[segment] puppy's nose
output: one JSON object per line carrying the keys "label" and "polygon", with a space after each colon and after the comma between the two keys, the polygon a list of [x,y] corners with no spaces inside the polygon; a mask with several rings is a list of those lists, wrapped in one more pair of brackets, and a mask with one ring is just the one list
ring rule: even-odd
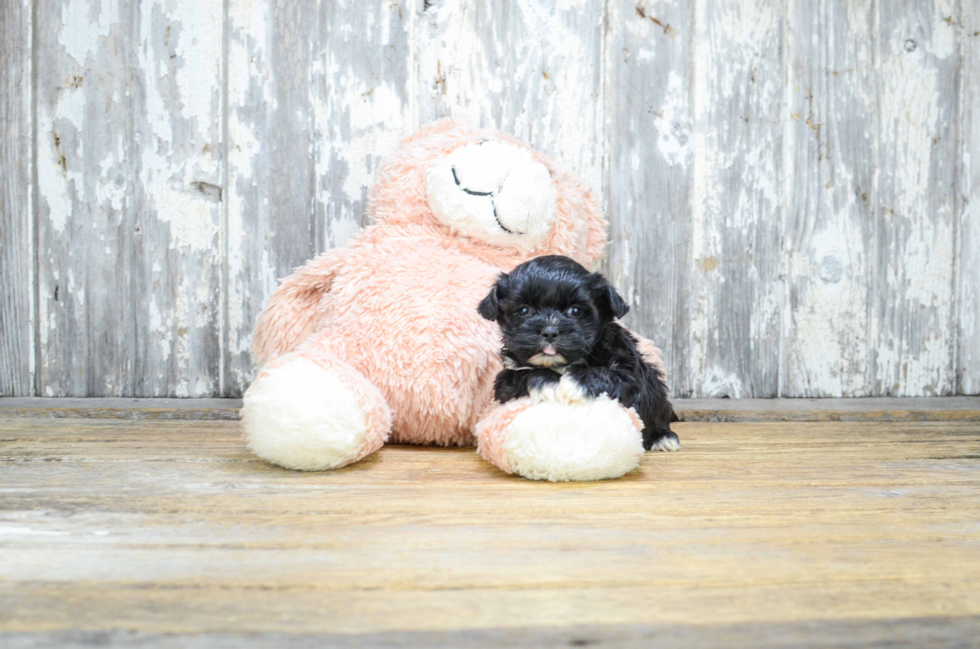
{"label": "puppy's nose", "polygon": [[545,340],[549,342],[553,342],[558,336],[559,332],[557,327],[553,325],[546,325],[541,331],[541,335]]}

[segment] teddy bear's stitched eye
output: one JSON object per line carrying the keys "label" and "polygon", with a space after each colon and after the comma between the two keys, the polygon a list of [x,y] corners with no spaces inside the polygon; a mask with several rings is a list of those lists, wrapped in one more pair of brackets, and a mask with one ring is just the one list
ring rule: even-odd
{"label": "teddy bear's stitched eye", "polygon": [[567,309],[566,313],[569,317],[576,318],[580,317],[582,314],[582,309],[576,306],[574,306]]}
{"label": "teddy bear's stitched eye", "polygon": [[527,306],[522,306],[518,311],[518,315],[522,316],[526,316],[530,314],[530,308]]}

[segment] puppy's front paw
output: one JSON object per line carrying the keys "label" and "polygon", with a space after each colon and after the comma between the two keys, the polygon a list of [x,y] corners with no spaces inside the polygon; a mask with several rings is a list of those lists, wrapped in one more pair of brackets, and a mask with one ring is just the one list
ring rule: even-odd
{"label": "puppy's front paw", "polygon": [[679,438],[674,432],[667,432],[658,438],[653,440],[649,450],[671,452],[680,450],[680,443]]}
{"label": "puppy's front paw", "polygon": [[533,403],[549,402],[569,404],[581,403],[585,400],[587,396],[585,392],[577,382],[571,376],[566,375],[561,377],[559,381],[549,384],[537,389],[531,389],[529,393]]}

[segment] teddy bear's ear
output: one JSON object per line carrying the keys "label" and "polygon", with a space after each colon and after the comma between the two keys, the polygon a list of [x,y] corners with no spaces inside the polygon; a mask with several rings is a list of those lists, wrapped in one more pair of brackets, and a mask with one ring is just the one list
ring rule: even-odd
{"label": "teddy bear's ear", "polygon": [[404,138],[401,142],[402,146],[418,139],[435,134],[450,131],[455,129],[470,130],[475,130],[471,126],[447,117],[423,126],[416,132]]}
{"label": "teddy bear's ear", "polygon": [[493,321],[497,320],[499,315],[499,300],[504,294],[509,276],[506,274],[501,274],[487,296],[478,304],[478,311],[482,317],[488,320]]}

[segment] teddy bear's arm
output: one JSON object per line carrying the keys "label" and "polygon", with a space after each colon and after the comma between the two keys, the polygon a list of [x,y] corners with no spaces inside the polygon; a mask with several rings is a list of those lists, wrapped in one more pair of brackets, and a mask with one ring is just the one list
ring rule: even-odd
{"label": "teddy bear's arm", "polygon": [[318,308],[324,294],[330,290],[336,269],[341,259],[342,250],[332,249],[318,256],[283,279],[260,314],[251,343],[252,358],[257,365],[261,365],[295,348],[311,334],[316,324]]}
{"label": "teddy bear's arm", "polygon": [[638,349],[646,362],[654,367],[662,380],[666,383],[667,377],[665,368],[662,358],[662,351],[651,341],[629,330],[631,335],[636,339]]}

